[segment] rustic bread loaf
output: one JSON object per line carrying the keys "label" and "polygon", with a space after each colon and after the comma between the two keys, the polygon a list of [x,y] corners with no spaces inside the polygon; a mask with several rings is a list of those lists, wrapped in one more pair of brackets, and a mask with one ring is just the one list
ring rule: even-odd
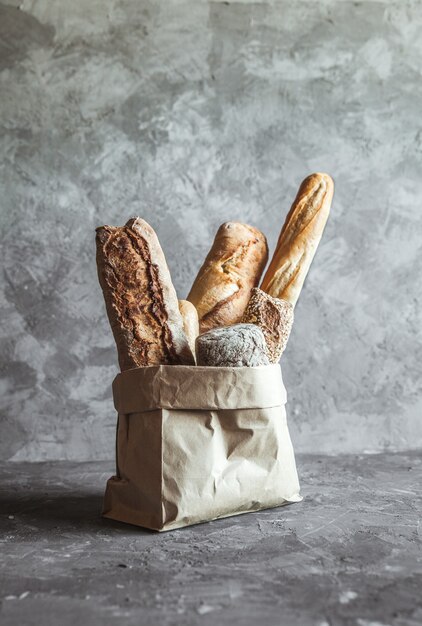
{"label": "rustic bread loaf", "polygon": [[197,307],[201,332],[205,332],[215,327],[225,326],[239,322],[248,303],[251,289],[257,285],[268,258],[268,250],[265,236],[257,228],[236,222],[228,222],[221,225],[217,233],[213,244],[195,280],[187,299]]}
{"label": "rustic bread loaf", "polygon": [[289,301],[295,306],[324,229],[330,209],[334,187],[333,181],[328,174],[316,173],[309,176],[302,182],[295,200],[287,216],[278,240],[275,252],[261,285],[261,289],[274,297]]}
{"label": "rustic bread loaf", "polygon": [[270,363],[277,363],[285,349],[292,327],[294,319],[294,308],[291,303],[271,296],[258,288],[253,288],[249,302],[242,319],[242,323],[257,325],[262,330],[266,343],[267,353]]}
{"label": "rustic bread loaf", "polygon": [[195,344],[196,338],[199,333],[199,325],[198,314],[196,309],[194,305],[190,302],[186,300],[179,300],[178,303],[180,312],[182,316],[183,322],[183,328],[187,338],[188,342],[193,354],[195,354]]}
{"label": "rustic bread loaf", "polygon": [[237,324],[232,326],[216,328],[198,336],[196,343],[196,348],[197,364],[204,366],[235,367],[250,367],[270,364],[269,360],[267,356],[264,336],[260,328],[252,324]]}
{"label": "rustic bread loaf", "polygon": [[117,346],[119,362],[122,371],[141,366],[164,364],[194,364],[194,358],[183,330],[183,322],[179,311],[177,298],[164,255],[154,230],[143,220],[137,217],[130,219],[124,227],[103,226],[96,229],[97,259],[98,276],[105,300],[107,312]]}

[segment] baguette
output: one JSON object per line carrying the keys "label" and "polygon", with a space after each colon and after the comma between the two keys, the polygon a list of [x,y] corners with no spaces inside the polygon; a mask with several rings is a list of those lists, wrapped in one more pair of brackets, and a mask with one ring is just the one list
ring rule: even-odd
{"label": "baguette", "polygon": [[303,181],[293,204],[287,216],[279,237],[274,255],[262,282],[260,288],[272,296],[290,302],[294,307],[301,292],[302,287],[323,232],[329,213],[333,195],[334,185],[330,175],[322,173],[316,173],[310,175]]}
{"label": "baguette", "polygon": [[183,328],[187,338],[188,342],[193,354],[195,354],[195,342],[197,337],[199,333],[199,325],[198,314],[196,309],[194,305],[190,302],[186,300],[179,300],[178,302],[180,311],[183,321]]}
{"label": "baguette", "polygon": [[141,218],[132,218],[122,227],[103,226],[96,229],[97,263],[99,281],[103,291],[108,316],[117,346],[119,363],[122,371],[136,367],[163,364],[194,364],[194,358],[183,329],[183,321],[179,311],[177,298],[164,255],[154,230]]}
{"label": "baguette", "polygon": [[201,334],[218,326],[226,326],[234,324],[240,321],[249,300],[251,289],[257,286],[268,257],[268,250],[265,236],[257,228],[236,222],[228,222],[221,225],[217,233],[213,244],[194,282],[187,299],[197,307]]}

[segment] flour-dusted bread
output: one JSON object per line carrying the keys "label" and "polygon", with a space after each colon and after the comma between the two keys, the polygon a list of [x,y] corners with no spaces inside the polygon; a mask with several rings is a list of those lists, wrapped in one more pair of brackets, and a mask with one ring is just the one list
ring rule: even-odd
{"label": "flour-dusted bread", "polygon": [[285,349],[290,335],[294,319],[294,307],[290,302],[273,297],[258,288],[253,288],[249,302],[242,319],[242,323],[255,324],[262,330],[266,343],[268,358],[271,363],[277,363]]}
{"label": "flour-dusted bread", "polygon": [[96,229],[97,259],[98,276],[104,295],[107,312],[117,346],[120,367],[122,371],[136,367],[163,364],[194,364],[194,358],[183,329],[183,321],[179,311],[178,302],[164,255],[154,230],[143,220],[137,217],[130,219],[124,227],[103,226]]}
{"label": "flour-dusted bread", "polygon": [[213,244],[194,282],[187,299],[194,304],[198,312],[201,333],[216,327],[234,324],[240,321],[249,300],[251,289],[257,286],[268,257],[268,250],[265,236],[258,230],[251,226],[236,222],[228,222],[221,225],[217,233]]}
{"label": "flour-dusted bread", "polygon": [[302,183],[295,200],[286,218],[277,243],[276,250],[260,287],[264,291],[275,297],[291,302],[294,307],[296,303],[323,232],[329,213],[333,196],[334,186],[332,179],[328,174],[320,173],[310,174]]}
{"label": "flour-dusted bread", "polygon": [[201,366],[234,367],[250,367],[270,364],[267,354],[264,336],[261,330],[258,326],[251,324],[237,324],[232,326],[216,328],[198,336],[196,343],[196,350],[197,364]]}
{"label": "flour-dusted bread", "polygon": [[199,333],[199,324],[198,313],[195,306],[190,302],[186,300],[179,300],[178,303],[180,312],[182,316],[183,322],[183,328],[185,333],[187,337],[188,343],[194,355],[195,353],[195,342],[197,337]]}

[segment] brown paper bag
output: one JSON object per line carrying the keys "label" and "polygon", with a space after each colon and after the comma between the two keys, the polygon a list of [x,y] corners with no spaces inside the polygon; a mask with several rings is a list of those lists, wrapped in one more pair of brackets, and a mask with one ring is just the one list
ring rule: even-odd
{"label": "brown paper bag", "polygon": [[276,365],[248,368],[225,368],[190,366],[157,366],[132,369],[118,375],[113,384],[114,403],[118,413],[117,444],[117,474],[108,480],[104,501],[103,515],[109,518],[161,531],[246,512],[272,507],[301,500],[293,450],[287,426],[285,409],[286,395],[282,380],[280,366]]}

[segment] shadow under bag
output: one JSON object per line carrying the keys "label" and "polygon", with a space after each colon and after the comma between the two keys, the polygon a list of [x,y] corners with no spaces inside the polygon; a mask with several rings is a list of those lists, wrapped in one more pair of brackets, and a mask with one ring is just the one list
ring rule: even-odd
{"label": "shadow under bag", "polygon": [[286,393],[282,380],[280,366],[276,365],[238,368],[166,365],[135,368],[119,374],[113,382],[114,403],[118,413],[116,475],[108,480],[104,500],[103,516],[160,531],[173,529],[219,518],[300,501],[299,486],[293,449],[288,430],[285,411]]}

